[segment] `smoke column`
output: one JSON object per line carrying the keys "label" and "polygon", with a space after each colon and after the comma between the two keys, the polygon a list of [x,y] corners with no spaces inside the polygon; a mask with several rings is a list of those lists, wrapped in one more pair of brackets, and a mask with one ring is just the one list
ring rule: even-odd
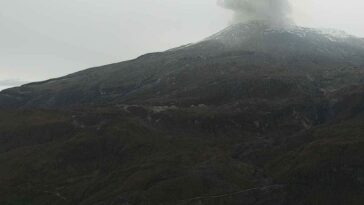
{"label": "smoke column", "polygon": [[224,8],[232,10],[234,12],[234,16],[233,23],[244,23],[252,21],[263,21],[269,25],[282,26],[292,24],[293,22],[290,17],[291,11],[290,5],[288,0],[218,0],[218,5]]}

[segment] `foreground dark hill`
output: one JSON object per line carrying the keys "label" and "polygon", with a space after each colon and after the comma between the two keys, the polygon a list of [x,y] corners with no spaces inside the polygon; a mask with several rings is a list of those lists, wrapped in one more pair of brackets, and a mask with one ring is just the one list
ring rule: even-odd
{"label": "foreground dark hill", "polygon": [[364,43],[362,39],[338,32],[330,32],[299,27],[273,28],[258,22],[247,24],[234,25],[200,42],[163,52],[144,55],[134,60],[90,69],[56,79],[26,85],[1,92],[0,97],[0,106],[25,107],[58,107],[73,106],[83,104],[103,104],[107,103],[136,104],[175,104],[180,105],[203,104],[219,104],[249,98],[279,98],[282,94],[290,97],[310,95],[317,95],[323,92],[362,82],[364,78]]}
{"label": "foreground dark hill", "polygon": [[302,126],[302,121],[309,122],[305,117],[305,112],[282,111],[263,115],[257,111],[245,110],[232,112],[195,107],[160,111],[147,106],[85,108],[76,110],[0,110],[0,203],[7,205],[46,205],[50,204],[69,205],[78,204],[87,205],[132,204],[139,205],[160,204],[171,205],[180,204],[195,205],[199,204],[238,205],[362,205],[364,200],[364,87],[353,87],[348,90],[344,89],[331,94],[331,119],[317,126],[307,127]]}
{"label": "foreground dark hill", "polygon": [[0,93],[0,204],[13,205],[240,205],[363,205],[364,198],[364,40],[346,34],[297,27],[273,28],[256,22],[248,24],[235,25],[198,43],[185,46],[160,53],[147,54],[134,60],[90,69],[60,78],[9,89]]}

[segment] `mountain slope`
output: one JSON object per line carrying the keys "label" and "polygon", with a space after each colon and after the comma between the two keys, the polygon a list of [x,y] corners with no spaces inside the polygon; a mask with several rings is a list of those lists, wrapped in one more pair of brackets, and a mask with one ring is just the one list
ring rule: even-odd
{"label": "mountain slope", "polygon": [[107,204],[232,204],[288,205],[292,204],[309,205],[314,204],[321,205],[338,204],[360,205],[363,201],[364,186],[363,179],[363,160],[364,90],[362,86],[349,89],[352,91],[340,90],[332,95],[331,119],[319,126],[308,128],[300,127],[299,114],[289,113],[292,117],[286,120],[280,116],[265,122],[258,112],[250,110],[232,113],[217,109],[213,112],[202,108],[158,110],[140,106],[120,107],[95,107],[64,111],[36,110],[0,110],[0,203],[5,205],[36,204],[86,204],[100,205]]}
{"label": "mountain slope", "polygon": [[[325,32],[318,30],[297,27],[283,28],[273,28],[258,22],[235,25],[200,42],[160,53],[147,54],[134,60],[90,69],[56,79],[26,85],[1,92],[0,97],[0,106],[31,107],[54,107],[73,106],[83,104],[101,104],[110,103],[137,104],[143,103],[160,104],[217,104],[243,98],[259,98],[266,93],[283,93],[299,95],[317,95],[322,91],[339,88],[348,85],[363,82],[364,77],[364,44],[361,39],[347,35]],[[288,90],[279,90],[283,87]]]}
{"label": "mountain slope", "polygon": [[364,140],[364,48],[362,39],[338,32],[317,30],[297,27],[273,28],[258,22],[235,25],[200,42],[158,53],[148,54],[133,60],[86,70],[56,79],[26,85],[0,92],[0,204],[11,205],[104,205],[109,204],[132,205],[174,205],[178,204],[195,205],[293,205],[362,205],[364,201]]}

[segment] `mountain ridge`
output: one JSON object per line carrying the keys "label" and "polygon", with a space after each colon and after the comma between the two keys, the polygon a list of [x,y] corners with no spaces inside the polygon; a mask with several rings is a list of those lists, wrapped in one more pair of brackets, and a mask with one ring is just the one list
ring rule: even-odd
{"label": "mountain ridge", "polygon": [[[186,91],[191,92],[198,87],[205,89],[210,86],[208,81],[212,82],[220,79],[227,73],[231,73],[226,78],[234,78],[233,72],[241,73],[246,71],[246,74],[240,74],[242,79],[250,75],[265,75],[269,77],[269,73],[282,76],[289,76],[314,79],[314,74],[321,78],[333,78],[328,71],[340,75],[351,75],[351,79],[347,83],[354,83],[363,80],[362,75],[364,64],[364,43],[359,43],[361,39],[347,35],[336,37],[327,34],[319,30],[294,27],[283,29],[272,28],[264,24],[256,23],[234,25],[202,41],[162,52],[146,54],[132,60],[88,69],[62,77],[41,82],[28,84],[17,88],[9,89],[0,93],[0,106],[14,104],[27,107],[37,106],[44,107],[70,106],[84,104],[88,102],[100,103],[114,101],[118,103],[136,102],[134,98],[143,98],[142,95],[151,96],[140,100],[158,103],[172,103],[177,96],[186,95]],[[186,76],[188,71],[193,69],[200,70],[195,76]],[[176,80],[181,80],[184,76],[189,84],[180,82],[179,88],[176,85]],[[324,87],[338,87],[339,83],[332,83]],[[168,91],[163,86],[175,87]],[[62,94],[67,100],[62,103]],[[330,81],[343,80],[337,78]],[[67,96],[67,92],[74,93]],[[185,98],[195,96],[181,96]],[[165,93],[160,92],[165,89]]]}

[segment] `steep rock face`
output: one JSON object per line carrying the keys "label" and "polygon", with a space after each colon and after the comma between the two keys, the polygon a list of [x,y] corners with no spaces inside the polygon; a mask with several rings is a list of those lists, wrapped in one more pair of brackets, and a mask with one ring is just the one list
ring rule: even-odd
{"label": "steep rock face", "polygon": [[129,104],[167,104],[188,105],[201,103],[206,104],[222,104],[238,100],[252,99],[293,98],[305,98],[309,96],[318,96],[328,91],[363,82],[364,78],[364,44],[361,39],[341,33],[324,31],[298,27],[276,28],[268,26],[258,22],[247,24],[240,24],[232,26],[200,42],[173,49],[160,53],[147,54],[134,60],[93,68],[60,78],[26,85],[16,88],[6,90],[0,93],[0,107],[63,107],[88,104],[124,103]]}

